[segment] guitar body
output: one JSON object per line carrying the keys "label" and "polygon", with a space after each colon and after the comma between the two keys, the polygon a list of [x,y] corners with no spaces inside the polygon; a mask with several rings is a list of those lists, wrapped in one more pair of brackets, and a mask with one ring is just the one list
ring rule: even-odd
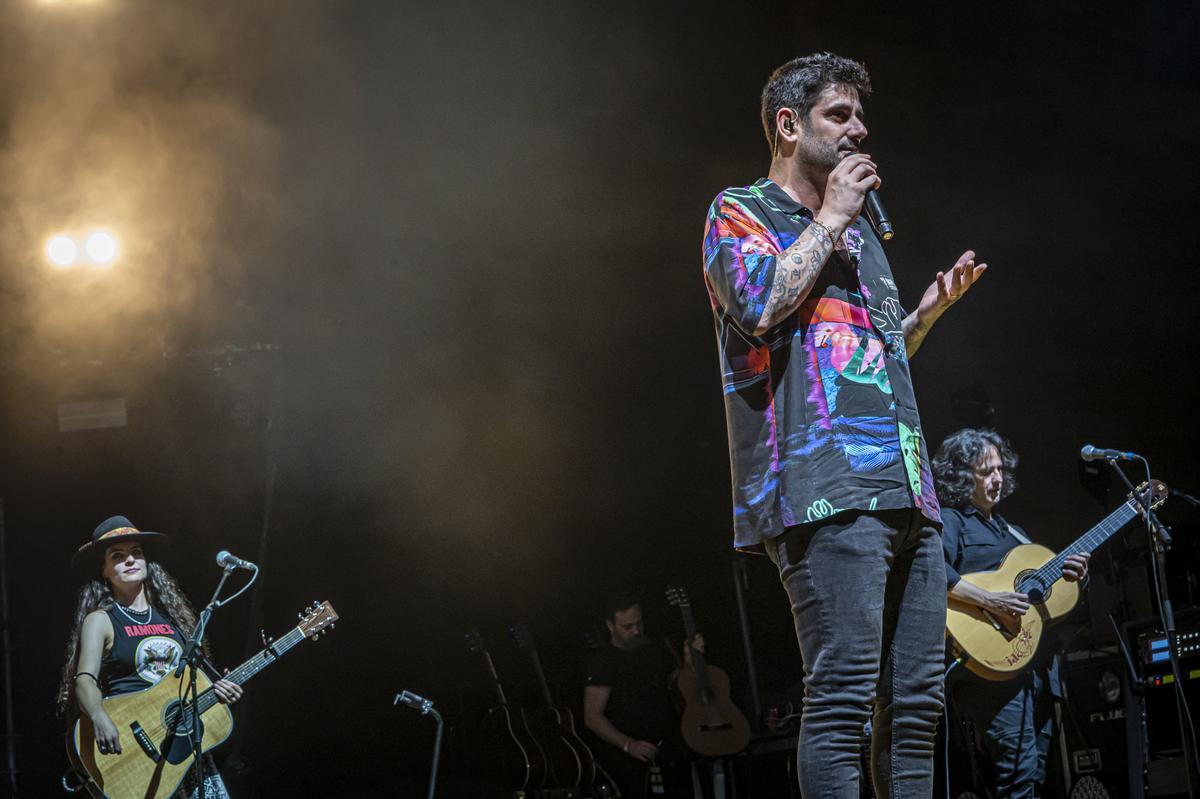
{"label": "guitar body", "polygon": [[[78,771],[90,777],[87,787],[94,796],[145,799],[165,799],[174,793],[192,765],[190,737],[170,734],[167,721],[169,713],[179,705],[179,698],[191,680],[187,671],[180,678],[170,671],[155,685],[142,691],[103,699],[103,706],[120,733],[121,754],[102,754],[97,750],[91,719],[85,716],[77,720],[67,741],[68,758]],[[203,751],[208,751],[228,738],[233,728],[232,714],[225,704],[215,704],[201,714]],[[197,676],[197,692],[204,692],[212,683],[201,671]],[[146,750],[147,746],[163,756],[156,762]],[[134,735],[139,728],[144,735]]]}
{"label": "guitar body", "polygon": [[559,788],[579,788],[583,775],[583,765],[579,754],[570,741],[562,732],[563,718],[559,708],[551,706],[538,708],[531,713],[531,723],[536,730],[536,737],[540,744],[545,755],[547,767],[548,785]]}
{"label": "guitar body", "polygon": [[745,749],[750,739],[750,727],[746,718],[731,700],[729,678],[722,669],[709,665],[703,665],[704,677],[698,675],[695,668],[683,669],[678,674],[677,687],[685,703],[681,716],[681,733],[687,747],[700,754],[716,757],[733,755]]}
{"label": "guitar body", "polygon": [[[1000,681],[1014,678],[1032,661],[1046,627],[1058,621],[1074,608],[1079,598],[1079,583],[1059,579],[1051,584],[1040,603],[1031,602],[1029,611],[1017,621],[999,619],[977,606],[952,599],[948,601],[947,632],[969,657],[964,666],[980,677]],[[1056,554],[1047,548],[1036,544],[1023,544],[1011,550],[996,570],[963,575],[965,579],[979,587],[992,592],[1014,592],[1022,579],[1055,558]]]}
{"label": "guitar body", "polygon": [[560,718],[559,731],[568,742],[579,757],[581,770],[580,779],[582,785],[591,786],[596,782],[597,774],[595,756],[577,731],[573,711],[565,706],[556,708]]}
{"label": "guitar body", "polygon": [[514,791],[522,791],[542,787],[546,779],[546,766],[540,747],[528,732],[523,711],[518,710],[515,715],[507,705],[498,705],[491,708],[484,717],[483,725],[491,750],[491,755],[508,786]]}

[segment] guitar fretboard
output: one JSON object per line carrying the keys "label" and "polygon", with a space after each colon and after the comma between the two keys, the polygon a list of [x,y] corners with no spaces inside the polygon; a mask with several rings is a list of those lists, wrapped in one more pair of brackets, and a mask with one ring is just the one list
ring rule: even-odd
{"label": "guitar fretboard", "polygon": [[[264,669],[304,639],[304,634],[298,626],[267,648],[261,651],[223,677],[240,685]],[[198,701],[201,714],[205,712],[219,701],[213,689],[210,687],[200,694]]]}
{"label": "guitar fretboard", "polygon": [[1062,577],[1062,566],[1067,556],[1084,552],[1092,552],[1116,533],[1140,513],[1136,499],[1131,497],[1124,504],[1038,569],[1030,576],[1040,584],[1048,587]]}

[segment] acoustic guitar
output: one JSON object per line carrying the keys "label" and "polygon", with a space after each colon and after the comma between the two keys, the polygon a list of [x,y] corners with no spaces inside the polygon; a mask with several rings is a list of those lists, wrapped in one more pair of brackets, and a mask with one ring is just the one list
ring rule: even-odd
{"label": "acoustic guitar", "polygon": [[[79,717],[67,739],[67,754],[72,765],[84,780],[84,785],[94,797],[165,799],[175,792],[192,765],[192,735],[193,713],[190,701],[180,701],[190,683],[190,672],[178,676],[172,671],[163,676],[157,684],[141,691],[103,699],[103,707],[121,734],[122,750],[121,754],[101,754],[96,745],[91,718],[84,716]],[[313,606],[303,613],[296,627],[223,677],[240,685],[273,663],[297,644],[308,638],[316,639],[322,631],[332,627],[338,616],[328,601]],[[196,681],[203,752],[207,752],[227,739],[233,728],[232,714],[227,706],[218,702],[211,680],[199,670]]]}
{"label": "acoustic guitar", "polygon": [[521,792],[545,787],[548,776],[545,754],[541,746],[530,730],[530,724],[524,710],[509,703],[490,652],[481,634],[473,629],[465,635],[468,650],[482,658],[497,704],[486,712],[482,725],[490,750],[488,754],[512,791]]}
{"label": "acoustic guitar", "polygon": [[[745,749],[750,739],[750,727],[746,718],[731,700],[729,678],[723,670],[707,664],[703,653],[691,647],[690,668],[681,669],[677,678],[677,687],[684,701],[684,706],[681,716],[681,733],[686,745],[699,754],[716,757],[734,755]],[[678,587],[670,587],[666,593],[667,601],[680,609],[689,648],[697,633],[689,600],[685,591]]]}
{"label": "acoustic guitar", "polygon": [[[987,591],[1023,593],[1029,597],[1030,608],[1023,616],[1003,618],[973,604],[950,598],[948,603],[946,632],[966,657],[965,666],[978,676],[999,682],[1014,678],[1033,660],[1046,627],[1060,620],[1074,608],[1079,599],[1079,584],[1063,579],[1062,565],[1068,555],[1094,551],[1142,513],[1138,500],[1131,494],[1124,503],[1093,528],[1058,553],[1038,544],[1022,544],[1009,551],[998,568],[992,571],[964,574],[962,578]],[[1137,487],[1137,494],[1150,502],[1151,509],[1158,508],[1170,493],[1164,484],[1155,480]]]}
{"label": "acoustic guitar", "polygon": [[544,750],[552,783],[558,788],[577,788],[584,784],[590,785],[595,775],[594,756],[575,731],[573,714],[569,707],[555,705],[531,631],[525,622],[517,622],[510,626],[509,631],[516,643],[530,658],[541,691],[544,704],[530,713],[535,733]]}

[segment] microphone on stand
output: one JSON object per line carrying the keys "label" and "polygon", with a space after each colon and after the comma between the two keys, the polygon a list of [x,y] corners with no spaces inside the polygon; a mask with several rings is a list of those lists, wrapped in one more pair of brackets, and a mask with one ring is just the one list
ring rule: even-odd
{"label": "microphone on stand", "polygon": [[1136,453],[1119,451],[1120,450],[1098,448],[1089,444],[1082,447],[1080,451],[1080,458],[1085,461],[1106,460],[1136,460],[1141,458]]}
{"label": "microphone on stand", "polygon": [[231,570],[239,568],[253,571],[257,571],[258,567],[253,563],[237,557],[228,551],[222,550],[217,554],[216,559],[217,564],[223,568]]}

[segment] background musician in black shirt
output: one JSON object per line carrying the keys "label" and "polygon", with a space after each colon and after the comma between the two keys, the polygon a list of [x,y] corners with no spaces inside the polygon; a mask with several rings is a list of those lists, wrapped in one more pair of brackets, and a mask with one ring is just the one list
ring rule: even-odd
{"label": "background musician in black shirt", "polygon": [[[690,795],[687,764],[678,735],[678,719],[670,691],[679,664],[668,647],[658,645],[645,635],[640,603],[633,594],[620,594],[607,601],[604,611],[610,641],[595,652],[588,663],[584,693],[584,720],[586,725],[602,742],[596,753],[598,759],[618,784],[623,795],[631,797],[649,796],[652,766],[660,769],[666,795]],[[691,645],[704,652],[703,637],[698,635]]]}
{"label": "background musician in black shirt", "polygon": [[[1020,617],[1030,609],[1029,597],[1022,593],[987,591],[960,575],[995,570],[1013,547],[1030,542],[1022,530],[996,513],[996,506],[1016,489],[1013,473],[1019,457],[995,430],[962,429],[948,436],[932,460],[942,511],[948,597],[986,609],[996,616]],[[955,668],[947,679],[946,692],[950,710],[973,727],[977,763],[987,774],[983,788],[996,798],[1027,799],[1038,795],[1045,776],[1045,765],[1053,730],[1053,700],[1062,696],[1054,646],[1042,645],[1030,665],[1011,680],[995,681],[976,676],[965,668]],[[1090,552],[1068,555],[1063,564],[1063,578],[1076,582],[1086,577]]]}

